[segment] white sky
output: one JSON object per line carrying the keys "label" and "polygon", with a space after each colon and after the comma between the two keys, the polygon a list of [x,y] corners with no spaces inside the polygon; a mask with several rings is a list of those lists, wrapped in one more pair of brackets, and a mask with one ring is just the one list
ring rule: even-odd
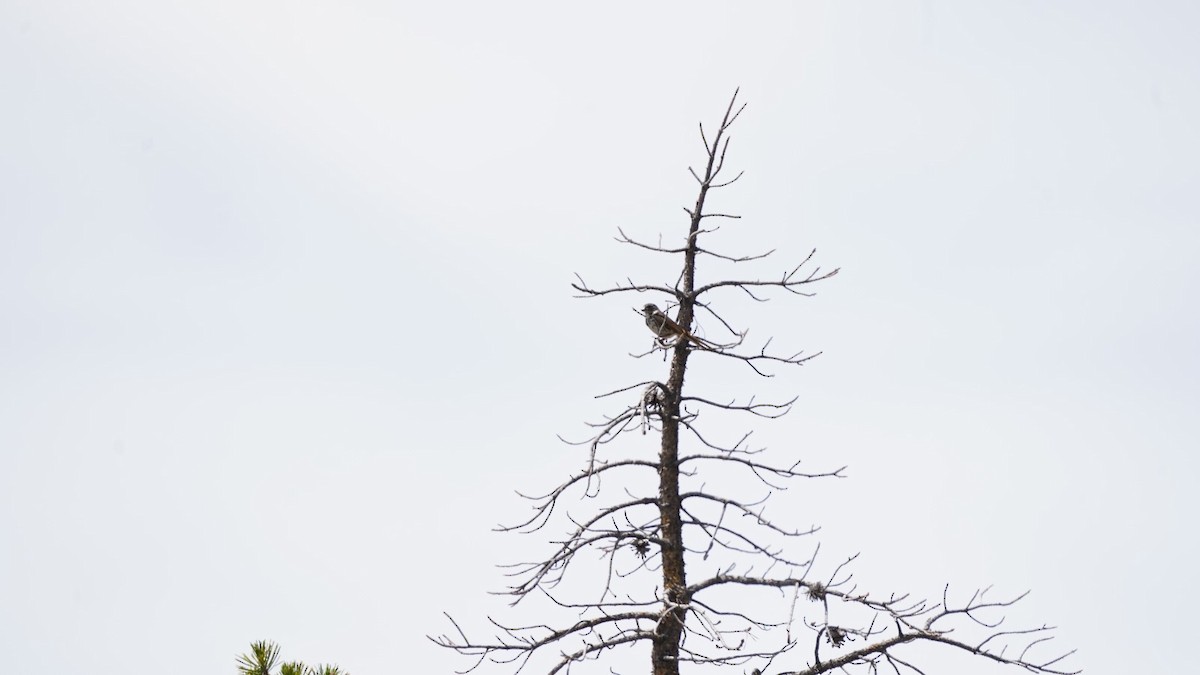
{"label": "white sky", "polygon": [[[748,174],[714,204],[746,216],[715,239],[733,253],[779,248],[760,274],[772,276],[816,246],[819,265],[844,269],[816,298],[750,307],[731,294],[726,310],[758,336],[826,353],[805,369],[783,373],[762,390],[801,397],[796,413],[755,433],[815,469],[850,464],[850,480],[807,487],[795,524],[820,523],[830,559],[862,551],[859,572],[872,589],[938,596],[943,585],[1034,591],[1018,615],[1055,624],[1088,673],[1184,672],[1195,587],[1200,358],[1196,255],[1200,245],[1200,6],[1190,2],[606,3],[589,10],[571,3],[55,2],[8,0],[0,5],[0,648],[10,673],[233,672],[233,657],[256,638],[280,641],[285,657],[336,662],[354,673],[446,672],[465,664],[423,638],[446,629],[442,610],[478,626],[503,580],[492,565],[538,554],[542,539],[492,535],[490,527],[525,512],[512,491],[546,489],[583,462],[583,451],[558,444],[607,409],[592,395],[666,373],[661,361],[629,359],[649,338],[630,308],[648,299],[571,300],[571,273],[600,284],[629,276],[669,283],[678,269],[611,240],[617,226],[645,239],[680,237],[693,191],[685,166],[701,160],[695,122],[715,120],[736,85],[750,105],[735,131],[731,162]],[[697,364],[689,384],[724,398],[760,387],[749,373]],[[639,437],[618,451],[653,452]]]}

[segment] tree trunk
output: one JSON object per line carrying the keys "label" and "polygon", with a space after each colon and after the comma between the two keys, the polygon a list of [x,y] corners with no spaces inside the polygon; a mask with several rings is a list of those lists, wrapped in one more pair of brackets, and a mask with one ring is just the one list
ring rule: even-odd
{"label": "tree trunk", "polygon": [[653,641],[652,654],[653,675],[679,675],[678,655],[686,614],[686,590],[678,460],[680,399],[688,352],[684,340],[675,349],[667,390],[660,455],[660,478],[659,495],[661,536],[665,543],[662,548],[663,593],[668,606],[657,628],[657,638]]}

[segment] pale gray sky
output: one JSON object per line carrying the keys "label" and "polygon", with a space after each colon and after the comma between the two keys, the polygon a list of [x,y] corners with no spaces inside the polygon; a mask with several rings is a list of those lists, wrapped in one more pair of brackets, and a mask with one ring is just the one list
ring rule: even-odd
{"label": "pale gray sky", "polygon": [[[816,246],[820,265],[844,269],[816,298],[749,308],[731,294],[728,309],[755,333],[826,354],[763,388],[800,396],[801,408],[755,435],[817,468],[849,464],[851,479],[812,487],[795,520],[824,524],[823,552],[863,555],[858,570],[871,588],[939,595],[943,583],[1032,592],[1018,616],[1053,623],[1088,673],[1181,672],[1195,587],[1200,373],[1196,254],[1200,246],[1200,6],[1190,2],[608,3],[589,9],[567,3],[88,2],[8,0],[0,6],[0,653],[11,673],[233,672],[233,656],[254,639],[277,639],[289,657],[336,662],[356,674],[448,671],[465,664],[423,639],[445,629],[442,609],[478,626],[503,580],[492,565],[536,554],[541,539],[495,536],[489,528],[524,511],[512,492],[550,487],[585,458],[554,435],[578,436],[604,408],[592,395],[663,374],[662,362],[628,358],[648,340],[631,308],[645,299],[571,300],[572,271],[600,284],[630,275],[670,282],[677,269],[610,240],[618,226],[646,239],[680,237],[694,189],[685,167],[701,158],[695,122],[715,119],[736,85],[750,105],[735,131],[731,160],[748,175],[715,203],[746,216],[717,239],[734,252],[780,249],[761,273],[772,276]],[[729,396],[760,386],[746,373],[697,365],[690,383]],[[620,452],[652,452],[636,438]]]}

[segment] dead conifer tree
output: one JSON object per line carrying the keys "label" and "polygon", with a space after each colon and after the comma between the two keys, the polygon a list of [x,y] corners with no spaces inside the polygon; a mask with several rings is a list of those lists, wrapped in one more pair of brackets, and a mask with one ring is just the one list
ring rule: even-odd
{"label": "dead conifer tree", "polygon": [[[594,424],[584,467],[546,494],[532,498],[534,515],[504,531],[540,532],[561,523],[566,531],[544,558],[508,567],[513,605],[530,598],[541,602],[536,624],[511,625],[489,618],[497,633],[489,639],[474,639],[451,617],[454,633],[431,638],[438,644],[475,658],[463,673],[487,663],[509,664],[508,671],[567,672],[623,647],[648,646],[652,675],[721,670],[759,675],[813,675],[832,671],[922,673],[908,644],[935,644],[1036,673],[1071,674],[1061,663],[1070,652],[1041,655],[1053,627],[1000,628],[1004,611],[1025,595],[995,600],[982,589],[959,601],[946,589],[932,602],[902,594],[877,595],[857,588],[848,570],[854,556],[822,569],[815,544],[797,559],[791,551],[816,528],[793,528],[767,515],[767,498],[797,479],[841,476],[843,471],[803,472],[798,461],[775,462],[743,438],[724,445],[702,433],[697,418],[706,409],[774,419],[787,414],[795,400],[770,403],[719,399],[685,393],[685,377],[690,357],[742,361],[756,376],[771,377],[775,367],[800,366],[816,355],[772,353],[769,340],[758,349],[747,349],[747,332],[728,323],[712,302],[718,291],[738,290],[752,301],[764,302],[773,291],[802,296],[837,273],[814,266],[814,251],[778,278],[697,282],[697,261],[702,255],[737,264],[756,263],[772,254],[731,256],[701,245],[713,221],[738,216],[705,211],[710,191],[730,185],[742,175],[724,178],[730,128],[741,113],[736,91],[716,130],[699,129],[706,153],[702,170],[689,169],[700,187],[694,206],[688,208],[688,235],[677,248],[636,241],[619,229],[619,242],[652,252],[677,256],[682,264],[673,285],[627,282],[607,288],[594,288],[579,277],[573,287],[584,297],[646,295],[665,304],[646,303],[641,310],[654,346],[640,357],[663,352],[671,358],[666,380],[640,382],[601,395],[629,400],[618,413]],[[605,457],[611,442],[631,436],[643,444],[651,430],[660,440],[657,456]],[[739,472],[755,479],[767,496],[749,500],[721,487],[722,479]],[[703,339],[692,332],[699,311],[729,332],[729,340]],[[566,616],[557,626],[541,617],[556,613]],[[593,672],[618,672],[600,663]],[[621,489],[601,490],[602,484],[615,482]],[[586,514],[571,513],[582,504]]]}

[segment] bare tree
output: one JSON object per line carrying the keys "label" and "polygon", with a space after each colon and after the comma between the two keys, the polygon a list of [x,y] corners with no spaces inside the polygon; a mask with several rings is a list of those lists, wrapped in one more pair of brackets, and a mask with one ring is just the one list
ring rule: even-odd
{"label": "bare tree", "polygon": [[[685,392],[685,376],[691,356],[742,362],[757,376],[772,377],[777,369],[803,365],[817,354],[773,352],[769,343],[749,349],[746,330],[733,327],[714,306],[714,298],[733,289],[755,302],[766,302],[774,291],[807,297],[815,285],[837,274],[814,266],[815,250],[778,277],[697,282],[697,260],[703,256],[738,265],[760,262],[774,252],[734,256],[701,246],[701,237],[718,229],[710,223],[739,216],[705,211],[709,192],[732,184],[742,175],[724,178],[730,128],[743,110],[735,93],[716,130],[699,129],[706,153],[702,170],[689,169],[700,187],[694,206],[688,208],[688,235],[679,247],[637,241],[618,229],[620,243],[682,259],[677,278],[667,285],[628,281],[600,289],[578,278],[573,287],[584,297],[647,293],[678,309],[674,320],[649,303],[641,310],[655,342],[639,359],[660,352],[671,359],[666,381],[642,381],[599,396],[629,399],[617,413],[591,425],[594,435],[579,444],[588,449],[587,465],[546,494],[530,497],[534,514],[504,531],[539,532],[562,523],[566,532],[543,558],[507,567],[513,605],[532,597],[542,602],[539,615],[566,614],[561,624],[508,625],[493,619],[494,637],[473,639],[451,617],[454,633],[431,638],[438,644],[475,658],[463,673],[488,662],[507,663],[517,673],[536,661],[539,672],[561,673],[616,649],[648,644],[653,675],[679,675],[683,662],[761,675],[814,675],[831,671],[923,673],[907,643],[932,643],[1035,673],[1066,674],[1065,653],[1042,654],[1052,626],[1013,629],[1001,627],[1004,611],[1025,595],[992,600],[985,588],[957,600],[946,587],[935,601],[895,593],[880,595],[859,589],[848,570],[854,556],[826,567],[818,562],[819,544],[797,559],[790,552],[817,528],[793,528],[767,515],[767,499],[800,478],[842,477],[845,467],[825,472],[802,471],[799,462],[775,462],[765,448],[750,447],[747,434],[732,442],[717,441],[699,429],[701,413],[716,411],[769,419],[786,415],[796,400],[772,402],[705,397]],[[605,457],[610,442],[652,431],[661,439],[657,458]],[[725,341],[701,338],[692,332],[700,311],[729,334]],[[738,488],[719,485],[739,473],[751,477],[764,495],[746,498]],[[623,489],[617,494],[600,488],[615,480]],[[586,515],[569,513],[582,503]]]}

